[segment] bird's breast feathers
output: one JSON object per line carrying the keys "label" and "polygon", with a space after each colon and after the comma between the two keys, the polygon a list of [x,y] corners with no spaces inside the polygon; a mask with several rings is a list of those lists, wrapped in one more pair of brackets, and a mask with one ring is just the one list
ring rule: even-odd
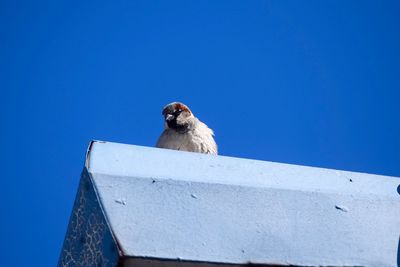
{"label": "bird's breast feathers", "polygon": [[209,128],[203,123],[197,120],[196,126],[192,129],[184,133],[180,133],[172,129],[165,129],[158,141],[156,146],[160,148],[164,148],[178,150],[196,152],[211,154],[217,154],[217,146],[214,140],[213,135],[213,131]]}

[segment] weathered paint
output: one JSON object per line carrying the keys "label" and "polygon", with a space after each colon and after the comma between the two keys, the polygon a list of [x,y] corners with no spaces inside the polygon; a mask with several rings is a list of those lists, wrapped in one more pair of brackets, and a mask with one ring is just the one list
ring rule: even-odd
{"label": "weathered paint", "polygon": [[76,197],[67,232],[59,261],[58,266],[62,267],[71,266],[103,266],[110,267],[115,265],[119,258],[117,245],[113,238],[99,202],[91,179],[85,168],[82,173],[78,192]]}
{"label": "weathered paint", "polygon": [[148,266],[152,265],[172,266],[171,263],[189,266],[199,263],[221,263],[241,265],[249,263],[312,266],[399,266],[400,207],[399,178],[260,161],[111,143],[95,142],[91,146],[86,165],[108,226],[117,242],[124,266]]}

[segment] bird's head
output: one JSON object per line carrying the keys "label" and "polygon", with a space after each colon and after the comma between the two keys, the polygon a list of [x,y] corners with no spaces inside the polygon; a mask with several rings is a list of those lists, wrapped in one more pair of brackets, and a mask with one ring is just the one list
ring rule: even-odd
{"label": "bird's head", "polygon": [[164,117],[166,127],[174,130],[178,132],[185,132],[189,130],[194,118],[194,117],[191,111],[185,104],[178,102],[174,102],[169,104],[164,107],[162,113]]}

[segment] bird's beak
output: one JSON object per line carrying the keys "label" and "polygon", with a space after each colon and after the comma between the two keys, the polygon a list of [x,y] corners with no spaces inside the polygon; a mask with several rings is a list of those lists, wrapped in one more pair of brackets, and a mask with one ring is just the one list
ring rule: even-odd
{"label": "bird's beak", "polygon": [[170,114],[167,114],[165,117],[165,119],[167,122],[173,120],[174,118],[174,116]]}

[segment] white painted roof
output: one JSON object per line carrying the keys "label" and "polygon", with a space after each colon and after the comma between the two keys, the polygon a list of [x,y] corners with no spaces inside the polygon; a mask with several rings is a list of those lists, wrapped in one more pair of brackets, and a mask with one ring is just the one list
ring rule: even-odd
{"label": "white painted roof", "polygon": [[87,157],[86,167],[93,180],[109,225],[125,256],[241,264],[246,263],[310,265],[356,266],[397,266],[399,261],[400,211],[399,178],[269,162],[185,152],[97,141],[92,144]]}

